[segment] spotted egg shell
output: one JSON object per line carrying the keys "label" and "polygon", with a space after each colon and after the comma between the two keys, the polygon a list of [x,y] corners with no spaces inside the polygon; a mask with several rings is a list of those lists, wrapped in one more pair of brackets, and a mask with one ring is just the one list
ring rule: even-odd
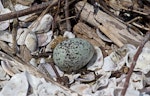
{"label": "spotted egg shell", "polygon": [[55,48],[53,52],[53,58],[54,62],[60,69],[61,70],[65,72],[70,72],[77,71],[81,68],[83,67],[90,61],[94,54],[94,48],[90,43],[85,40],[78,38],[70,38],[72,39],[68,39],[58,44]]}

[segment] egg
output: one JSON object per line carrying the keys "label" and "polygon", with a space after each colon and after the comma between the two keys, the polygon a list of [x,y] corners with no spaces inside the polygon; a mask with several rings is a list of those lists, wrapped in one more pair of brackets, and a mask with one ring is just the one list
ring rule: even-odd
{"label": "egg", "polygon": [[74,71],[76,72],[83,67],[91,60],[93,56],[95,51],[93,46],[87,41],[83,39],[77,38],[71,38],[66,40],[65,40],[57,45],[54,50],[53,53],[53,58],[54,62],[59,68],[61,70],[67,73],[74,72]]}

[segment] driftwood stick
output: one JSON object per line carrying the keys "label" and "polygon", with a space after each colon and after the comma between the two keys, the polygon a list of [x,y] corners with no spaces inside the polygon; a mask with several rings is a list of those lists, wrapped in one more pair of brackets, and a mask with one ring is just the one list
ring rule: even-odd
{"label": "driftwood stick", "polygon": [[134,68],[136,64],[137,60],[139,56],[142,51],[143,48],[146,43],[146,41],[147,43],[150,38],[150,31],[148,31],[145,37],[144,38],[144,39],[141,43],[135,55],[134,55],[132,63],[130,69],[126,78],[126,80],[124,84],[124,87],[122,91],[121,96],[125,96],[125,94],[129,84],[130,78],[132,74]]}
{"label": "driftwood stick", "polygon": [[22,10],[18,11],[5,14],[1,15],[0,16],[0,21],[3,21],[15,18],[27,15],[33,13],[38,12],[36,11],[40,11],[48,7],[49,6],[55,6],[53,5],[57,4],[58,0],[52,0],[50,1],[42,4],[36,5],[35,6]]}
{"label": "driftwood stick", "polygon": [[[82,1],[81,1],[77,3],[76,6],[77,11],[81,11],[80,18],[82,20],[83,20],[93,26],[100,29],[105,35],[111,39],[114,43],[120,47],[121,47],[125,44],[132,44],[136,46],[140,43],[140,40],[142,40],[142,36],[141,36],[138,34],[132,29],[127,27],[126,25],[119,21],[115,18],[107,14],[100,10],[98,10],[97,14],[94,14],[94,10],[93,6],[87,3],[86,4]],[[83,7],[85,8],[82,8]]]}
{"label": "driftwood stick", "polygon": [[[18,68],[22,71],[26,71],[35,76],[39,78],[45,78],[45,81],[46,79],[49,83],[50,82],[55,85],[61,88],[69,94],[70,94],[71,95],[70,96],[72,95],[71,94],[75,94],[75,96],[80,96],[80,95],[76,93],[68,88],[67,88],[56,82],[51,78],[47,77],[46,75],[42,73],[36,68],[30,64],[29,63],[25,63],[24,61],[21,60],[21,62],[19,58],[19,60],[15,59],[12,57],[8,55],[1,51],[0,52],[0,60],[7,61],[9,62]],[[20,57],[15,57],[18,58]]]}
{"label": "driftwood stick", "polygon": [[17,52],[17,40],[16,42],[17,33],[18,21],[17,19],[14,19],[13,23],[12,36],[13,41],[12,39],[13,43],[13,49],[15,55]]}
{"label": "driftwood stick", "polygon": [[[69,10],[68,6],[69,8],[68,0],[65,0],[65,5],[64,10],[65,8],[65,18],[68,18],[69,16]],[[66,26],[68,31],[71,31],[71,27],[70,20],[68,19],[66,19]]]}

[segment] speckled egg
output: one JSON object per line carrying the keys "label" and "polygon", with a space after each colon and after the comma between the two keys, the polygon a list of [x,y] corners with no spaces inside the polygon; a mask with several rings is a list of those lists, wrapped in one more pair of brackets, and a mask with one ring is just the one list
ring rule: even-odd
{"label": "speckled egg", "polygon": [[58,44],[55,48],[53,52],[53,58],[54,62],[60,69],[61,70],[68,73],[75,71],[77,71],[81,68],[83,67],[90,61],[94,54],[94,48],[90,43],[85,40],[78,38],[70,38],[72,39],[68,39]]}

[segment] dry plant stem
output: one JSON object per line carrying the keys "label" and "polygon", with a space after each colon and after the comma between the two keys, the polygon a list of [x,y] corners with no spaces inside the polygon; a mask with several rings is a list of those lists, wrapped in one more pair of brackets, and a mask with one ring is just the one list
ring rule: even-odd
{"label": "dry plant stem", "polygon": [[[61,88],[67,92],[71,93],[75,93],[76,92],[74,92],[71,90],[67,88],[56,82],[51,78],[49,78],[44,74],[42,73],[36,68],[30,64],[23,61],[19,59],[20,60],[15,59],[12,57],[6,54],[1,51],[0,52],[0,59],[4,61],[7,61],[14,65],[14,66],[18,68],[22,71],[26,71],[35,76],[40,78],[44,78],[49,82],[50,82],[55,85]],[[81,96],[80,95],[76,93],[77,94],[77,96]]]}
{"label": "dry plant stem", "polygon": [[58,0],[52,0],[50,1],[42,4],[36,5],[35,6],[22,10],[18,11],[5,14],[1,15],[0,16],[0,21],[3,21],[15,18],[27,15],[33,13],[34,13],[38,11],[40,11],[46,8],[48,7],[46,6],[50,6],[51,7],[55,5],[56,3],[57,5]]}
{"label": "dry plant stem", "polygon": [[58,15],[60,8],[60,2],[61,4],[60,0],[58,0],[57,11],[54,16],[54,17],[52,25],[52,33],[54,31],[56,24],[56,19]]}
{"label": "dry plant stem", "polygon": [[126,23],[129,24],[137,20],[139,20],[143,18],[139,16],[137,17],[136,17],[131,20]]}
{"label": "dry plant stem", "polygon": [[150,15],[147,11],[147,13],[141,11],[128,9],[122,6],[117,6],[124,10],[130,11],[136,13],[147,16]]}
{"label": "dry plant stem", "polygon": [[59,23],[64,21],[68,19],[73,19],[77,17],[75,16],[70,16],[70,17],[63,19],[60,20]]}
{"label": "dry plant stem", "polygon": [[141,53],[144,46],[147,41],[148,43],[148,41],[150,38],[150,31],[148,31],[145,37],[144,38],[144,39],[141,43],[135,55],[134,55],[132,63],[130,69],[126,78],[126,80],[124,84],[124,87],[121,93],[121,96],[125,96],[125,94],[129,84],[130,78],[132,74],[134,68],[136,64],[138,58],[140,54]]}
{"label": "dry plant stem", "polygon": [[55,63],[50,63],[57,77],[57,81],[60,83],[61,82],[63,82],[54,64]]}
{"label": "dry plant stem", "polygon": [[[65,0],[65,9],[64,7],[65,11],[65,18],[68,18],[69,16],[69,11],[68,7],[69,9],[68,0]],[[70,20],[68,19],[66,19],[66,26],[68,31],[71,31],[71,27]]]}
{"label": "dry plant stem", "polygon": [[13,23],[12,36],[13,41],[12,39],[13,43],[13,48],[12,48],[14,52],[15,55],[17,52],[17,43],[16,39],[17,33],[18,21],[17,19],[14,19]]}
{"label": "dry plant stem", "polygon": [[144,25],[136,24],[138,23],[133,22],[132,24],[137,27],[142,29],[145,30],[149,31],[150,29],[150,28],[144,27]]}

